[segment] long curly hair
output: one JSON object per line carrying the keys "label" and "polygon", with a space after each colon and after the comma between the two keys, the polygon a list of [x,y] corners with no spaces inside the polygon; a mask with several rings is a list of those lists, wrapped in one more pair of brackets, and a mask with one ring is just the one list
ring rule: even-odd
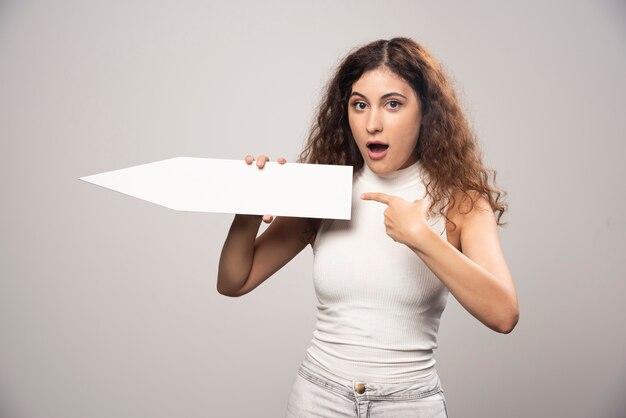
{"label": "long curly hair", "polygon": [[[426,173],[425,186],[431,201],[429,212],[434,214],[433,207],[456,228],[456,224],[446,215],[447,209],[453,208],[457,202],[455,196],[464,195],[471,203],[467,212],[458,211],[465,214],[471,212],[480,195],[486,197],[499,225],[507,225],[500,222],[501,215],[507,210],[507,204],[502,200],[507,193],[495,186],[496,171],[483,164],[479,144],[462,111],[453,88],[440,64],[423,46],[409,38],[397,37],[392,39],[374,41],[351,52],[340,62],[333,76],[326,86],[324,96],[318,108],[304,148],[296,162],[315,164],[352,165],[355,173],[363,167],[364,161],[356,144],[348,122],[348,104],[353,84],[366,72],[384,66],[406,81],[416,93],[422,107],[422,121],[415,153]],[[489,183],[489,176],[493,174],[493,187]]]}

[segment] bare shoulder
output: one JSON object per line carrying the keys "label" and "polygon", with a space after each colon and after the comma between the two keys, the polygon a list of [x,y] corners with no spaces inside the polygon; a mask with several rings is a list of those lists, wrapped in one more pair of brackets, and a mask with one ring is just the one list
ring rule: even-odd
{"label": "bare shoulder", "polygon": [[462,252],[461,241],[463,226],[469,224],[475,224],[477,220],[482,219],[482,223],[491,223],[491,219],[495,222],[495,217],[490,204],[486,197],[479,194],[479,192],[471,190],[466,192],[459,191],[453,194],[454,202],[454,207],[448,207],[447,212],[446,231],[449,243]]}

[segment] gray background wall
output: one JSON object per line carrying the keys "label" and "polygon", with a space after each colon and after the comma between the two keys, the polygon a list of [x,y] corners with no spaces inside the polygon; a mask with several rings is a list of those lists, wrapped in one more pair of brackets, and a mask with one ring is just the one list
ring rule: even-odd
{"label": "gray background wall", "polygon": [[235,300],[215,291],[217,261],[233,215],[178,212],[78,181],[77,177],[179,156],[241,158],[248,153],[295,159],[302,146],[321,89],[339,59],[353,47],[376,39],[404,35],[424,43],[447,68],[483,147],[486,162],[498,170],[498,183],[509,192],[508,227],[501,230],[502,244],[520,295],[521,320],[511,335],[494,334],[466,312],[451,295],[442,319],[437,359],[451,417],[624,417],[626,376],[624,233],[625,229],[624,109],[626,57],[626,6],[620,1],[430,2],[423,1],[221,2],[197,1],[4,1],[0,5],[0,415],[4,418],[133,417],[282,417],[291,385],[312,335],[315,318],[315,297],[310,274],[312,254],[309,248],[251,294]]}

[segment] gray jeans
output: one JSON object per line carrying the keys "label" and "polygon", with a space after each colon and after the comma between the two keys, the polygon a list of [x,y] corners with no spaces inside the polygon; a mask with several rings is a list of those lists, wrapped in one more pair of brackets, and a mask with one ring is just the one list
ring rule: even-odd
{"label": "gray jeans", "polygon": [[288,402],[286,417],[291,418],[325,417],[332,418],[346,417],[357,418],[400,418],[404,417],[419,418],[448,418],[442,386],[436,371],[425,379],[401,383],[384,383],[349,380],[329,372],[305,358],[300,367],[294,380]]}

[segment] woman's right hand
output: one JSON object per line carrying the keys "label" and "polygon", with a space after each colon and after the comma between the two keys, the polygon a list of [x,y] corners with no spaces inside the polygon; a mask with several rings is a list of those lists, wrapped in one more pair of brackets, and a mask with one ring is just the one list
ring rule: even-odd
{"label": "woman's right hand", "polygon": [[[256,159],[256,164],[259,169],[262,169],[267,161],[270,161],[269,157],[265,155],[261,155]],[[271,223],[274,217],[269,214],[265,214],[262,219],[266,223]],[[255,160],[252,155],[247,155],[245,158],[245,162],[248,164],[252,164]],[[286,159],[280,156],[277,160],[280,164],[286,164]]]}

